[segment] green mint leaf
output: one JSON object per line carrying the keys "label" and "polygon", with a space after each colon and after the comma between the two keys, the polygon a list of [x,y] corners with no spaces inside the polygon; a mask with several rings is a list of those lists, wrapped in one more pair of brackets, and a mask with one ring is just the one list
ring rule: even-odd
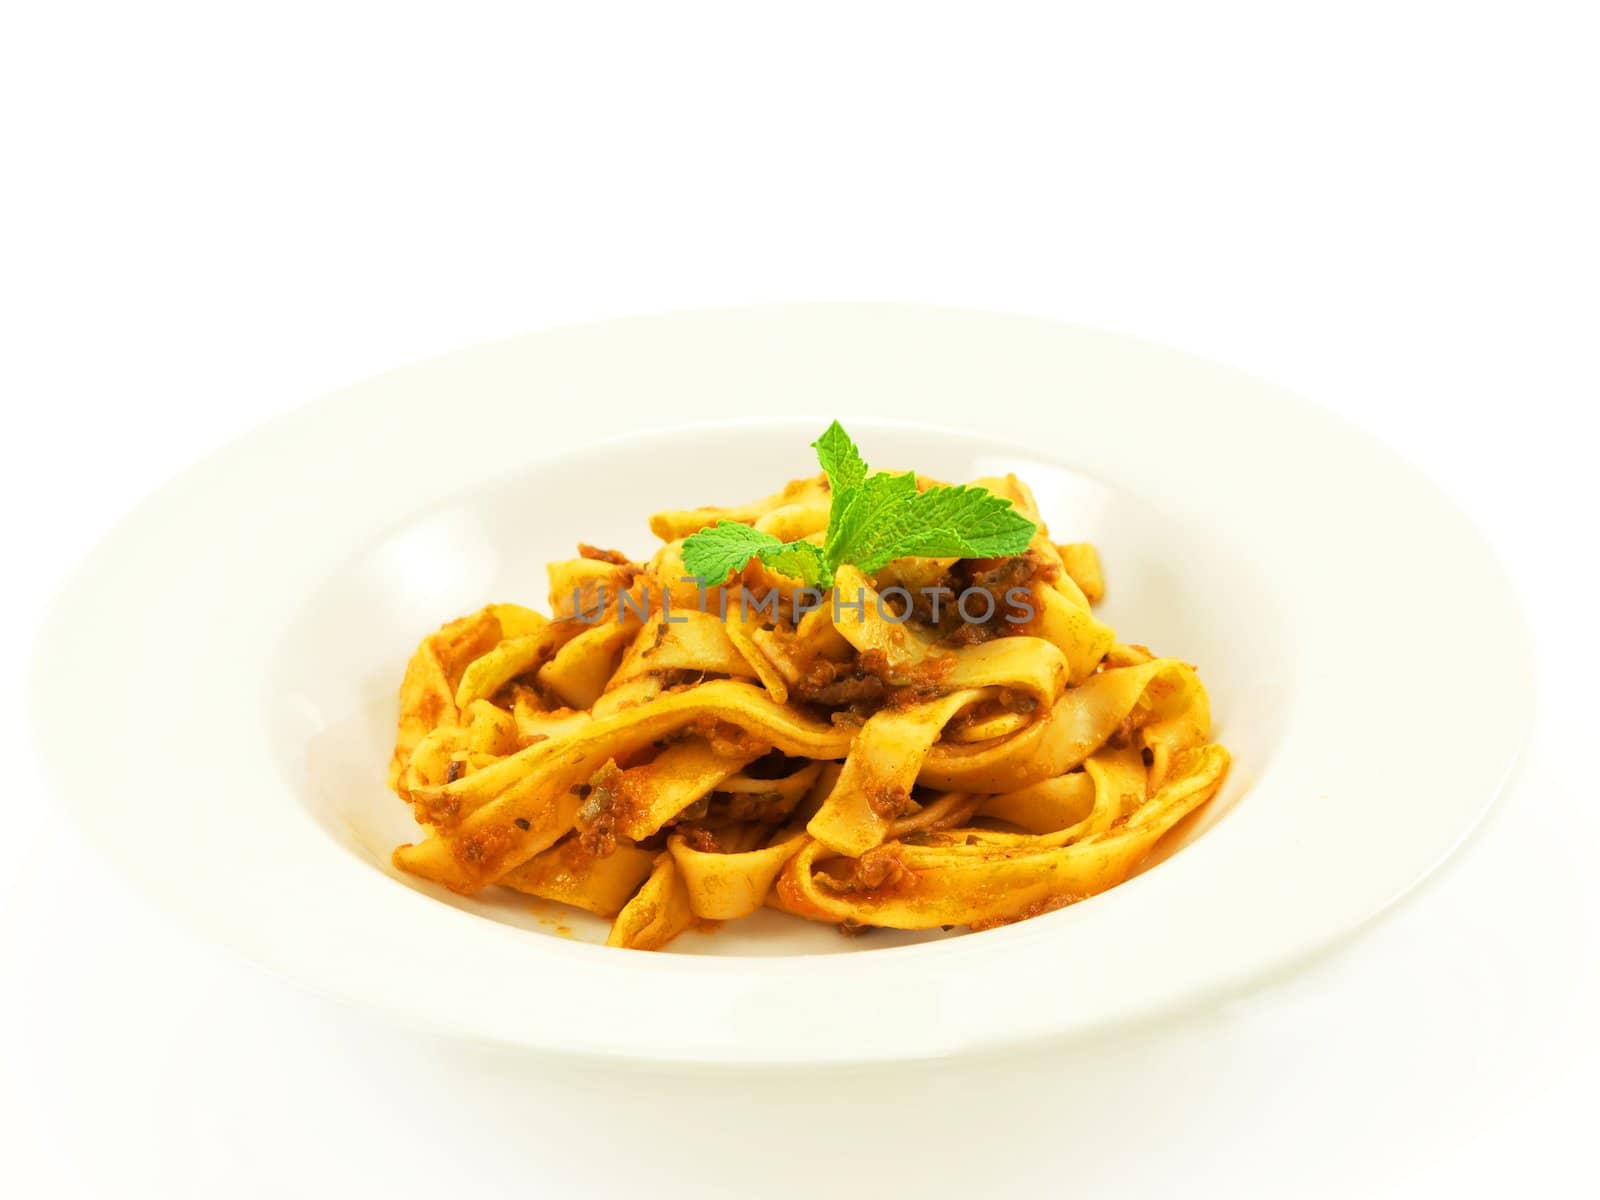
{"label": "green mint leaf", "polygon": [[855,493],[867,477],[868,468],[858,449],[839,422],[835,419],[813,445],[819,461],[828,478],[831,495],[829,521],[823,549],[831,565],[837,566],[837,560],[831,555],[837,544],[836,533],[843,513]]}
{"label": "green mint leaf", "polygon": [[960,485],[934,487],[919,493],[910,506],[910,516],[924,526],[923,532],[912,535],[905,543],[913,547],[900,553],[934,557],[949,557],[957,554],[956,545],[963,547],[960,557],[987,558],[1020,554],[1026,550],[1036,530],[1036,524],[1015,508],[1012,501],[980,487]]}
{"label": "green mint leaf", "polygon": [[806,587],[826,587],[832,585],[832,575],[824,561],[822,548],[809,541],[797,541],[757,551],[756,557],[768,568],[783,575],[800,580]]}
{"label": "green mint leaf", "polygon": [[743,569],[749,559],[761,553],[783,548],[783,543],[773,535],[759,531],[750,526],[724,520],[709,528],[698,531],[685,539],[682,548],[682,556],[686,572],[709,586],[717,586],[726,582],[730,574]]}
{"label": "green mint leaf", "polygon": [[868,468],[857,447],[836,419],[812,445],[816,451],[819,462],[828,477],[832,492],[837,497],[857,487],[867,476]]}
{"label": "green mint leaf", "polygon": [[830,587],[838,567],[848,561],[870,575],[900,557],[989,558],[1023,553],[1035,533],[1036,526],[1006,499],[977,486],[938,486],[919,492],[914,473],[868,473],[867,465],[843,427],[835,420],[813,445],[832,491],[828,526],[823,547],[804,540],[787,543],[747,525],[723,520],[684,539],[682,554],[686,572],[711,586],[720,585],[754,558],[772,570],[813,587]]}
{"label": "green mint leaf", "polygon": [[[911,556],[969,558],[999,557],[1023,553],[1035,532],[1035,524],[1015,509],[1011,501],[976,486],[935,487],[916,493],[914,476],[892,477],[904,481],[891,487],[876,484],[880,476],[870,477],[844,516],[850,527],[848,540],[841,543],[841,556],[869,574],[881,569],[896,558]],[[863,506],[861,500],[877,491],[884,494],[878,504]]]}
{"label": "green mint leaf", "polygon": [[824,548],[827,565],[832,571],[845,562],[861,564],[856,546],[868,544],[873,531],[901,514],[918,494],[914,473],[894,474],[879,472],[867,477],[846,499],[841,511],[831,520]]}

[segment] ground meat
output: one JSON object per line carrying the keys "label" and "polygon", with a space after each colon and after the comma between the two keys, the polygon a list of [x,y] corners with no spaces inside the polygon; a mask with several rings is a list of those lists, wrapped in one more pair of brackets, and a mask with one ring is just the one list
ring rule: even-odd
{"label": "ground meat", "polygon": [[1000,707],[1007,712],[1026,715],[1035,712],[1038,706],[1038,697],[1024,690],[1008,687],[1003,687],[999,690],[996,700]]}
{"label": "ground meat", "polygon": [[868,804],[872,811],[882,819],[888,821],[907,814],[915,806],[904,786],[889,784],[883,784],[869,788],[866,793]]}
{"label": "ground meat", "polygon": [[897,855],[890,850],[880,848],[867,853],[855,862],[853,869],[841,890],[847,892],[887,892],[910,879],[910,874]]}
{"label": "ground meat", "polygon": [[797,802],[799,797],[787,797],[782,793],[774,791],[759,793],[718,793],[711,800],[707,814],[720,819],[747,823],[751,822],[768,824],[781,822],[789,813]]}
{"label": "ground meat", "polygon": [[518,837],[510,825],[492,825],[465,835],[455,843],[454,852],[458,861],[476,873],[491,873]]}
{"label": "ground meat", "polygon": [[631,560],[620,551],[600,548],[586,543],[579,543],[577,547],[578,553],[582,558],[622,566],[630,565]]}
{"label": "ground meat", "polygon": [[717,754],[729,757],[759,756],[770,751],[771,746],[747,733],[739,727],[709,714],[703,714],[695,720],[692,726],[693,733],[706,739]]}
{"label": "ground meat", "polygon": [[894,673],[887,653],[880,649],[871,649],[859,654],[857,660],[858,670],[876,678],[887,687],[903,687],[908,681],[904,676]]}
{"label": "ground meat", "polygon": [[617,811],[622,790],[623,775],[614,759],[609,761],[592,778],[587,796],[579,810],[575,821],[580,844],[584,851],[596,857],[604,857],[615,851]]}
{"label": "ground meat", "polygon": [[829,678],[824,684],[814,682],[823,674],[815,669],[790,690],[792,696],[801,701],[829,708],[840,708],[864,705],[876,707],[883,701],[889,689],[879,676],[848,668],[843,669],[846,673],[840,679],[838,667],[826,660],[818,660],[817,667],[826,667]]}
{"label": "ground meat", "polygon": [[[1060,568],[1037,551],[1030,549],[1021,555],[998,558],[963,560],[953,565],[944,582],[951,593],[941,601],[939,620],[934,624],[943,640],[952,645],[969,645],[1020,632],[1021,626],[1008,621],[1007,616],[1019,616],[1022,610],[1007,600],[1007,593],[1017,588],[1032,589],[1052,582],[1060,576]],[[994,600],[992,617],[983,621],[967,621],[961,614],[957,599],[963,593],[974,589],[987,591]],[[968,599],[967,609],[980,612],[987,605]],[[918,613],[931,620],[931,604],[922,602],[920,607],[930,611]]]}
{"label": "ground meat", "polygon": [[413,808],[419,823],[449,827],[456,824],[461,814],[461,799],[444,792],[433,796],[416,798],[413,802]]}
{"label": "ground meat", "polygon": [[921,662],[894,669],[885,651],[873,649],[859,655],[860,669],[883,681],[888,690],[886,701],[892,707],[902,707],[938,698],[945,693],[945,680],[956,664],[955,656],[941,655],[926,658]]}
{"label": "ground meat", "polygon": [[944,641],[954,646],[964,646],[980,644],[1000,635],[1002,631],[996,627],[994,621],[982,623],[962,621],[956,624],[949,633],[944,636]]}
{"label": "ground meat", "polygon": [[[790,693],[795,700],[825,708],[849,710],[851,723],[857,723],[884,706],[901,707],[935,698],[944,693],[943,681],[955,664],[953,656],[941,655],[898,670],[892,668],[887,655],[882,650],[870,650],[857,656],[853,664],[842,664],[819,658],[811,663],[800,680],[791,686]],[[831,717],[839,724],[842,714],[836,711]]]}
{"label": "ground meat", "polygon": [[690,849],[704,853],[719,853],[720,848],[715,835],[706,827],[699,825],[685,825],[676,830],[684,839],[685,843]]}
{"label": "ground meat", "polygon": [[801,681],[799,686],[816,688],[826,685],[835,679],[840,669],[840,664],[828,659],[816,656],[812,656],[800,672]]}
{"label": "ground meat", "polygon": [[1060,577],[1060,567],[1031,548],[1021,555],[1001,558],[968,560],[965,564],[969,585],[992,590],[1000,599],[1010,587],[1029,586],[1036,580],[1043,583],[1051,583]]}

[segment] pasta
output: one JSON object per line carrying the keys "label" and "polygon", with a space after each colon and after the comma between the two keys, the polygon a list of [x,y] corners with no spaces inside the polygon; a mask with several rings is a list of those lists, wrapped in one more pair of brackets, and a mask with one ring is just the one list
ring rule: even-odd
{"label": "pasta", "polygon": [[[1034,524],[1025,550],[1000,557],[899,556],[873,571],[840,562],[827,589],[807,589],[783,556],[796,547],[820,559],[839,506],[826,473],[742,507],[660,512],[649,523],[662,544],[646,562],[581,544],[577,558],[549,565],[551,618],[515,604],[492,604],[425,637],[405,670],[389,782],[425,832],[392,856],[398,868],[463,894],[495,885],[611,918],[610,946],[658,950],[683,931],[770,908],[847,930],[989,927],[1045,913],[1121,883],[1168,830],[1215,795],[1230,764],[1226,750],[1210,741],[1209,699],[1192,666],[1118,640],[1093,611],[1106,586],[1093,546],[1051,543],[1029,489],[1013,475],[975,482]],[[684,541],[725,521],[787,543],[718,581],[688,576]]]}

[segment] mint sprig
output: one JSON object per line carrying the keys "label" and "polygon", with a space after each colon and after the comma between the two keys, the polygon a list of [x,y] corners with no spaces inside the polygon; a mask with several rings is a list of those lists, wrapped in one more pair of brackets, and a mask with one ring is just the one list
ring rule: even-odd
{"label": "mint sprig", "polygon": [[973,486],[937,486],[919,492],[914,473],[870,472],[858,449],[837,420],[812,445],[829,482],[832,495],[828,527],[822,545],[803,540],[787,543],[747,525],[724,520],[687,538],[681,548],[686,571],[709,585],[723,582],[753,559],[810,587],[830,587],[839,566],[850,562],[866,573],[876,572],[895,559],[908,556],[967,558],[999,557],[1024,552],[1035,531],[1034,523],[1017,511],[1010,500]]}

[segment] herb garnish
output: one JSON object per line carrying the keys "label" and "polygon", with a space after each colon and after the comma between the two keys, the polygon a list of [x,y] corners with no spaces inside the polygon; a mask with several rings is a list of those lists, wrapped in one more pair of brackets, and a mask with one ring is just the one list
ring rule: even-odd
{"label": "herb garnish", "polygon": [[1036,525],[1016,510],[1010,500],[974,486],[935,486],[919,492],[914,473],[870,472],[858,449],[837,420],[812,444],[833,492],[824,544],[801,540],[787,543],[747,525],[723,520],[686,538],[682,550],[686,572],[710,584],[721,583],[754,558],[770,569],[814,587],[831,587],[838,567],[849,562],[870,575],[900,556],[987,558],[1018,554],[1027,549]]}

